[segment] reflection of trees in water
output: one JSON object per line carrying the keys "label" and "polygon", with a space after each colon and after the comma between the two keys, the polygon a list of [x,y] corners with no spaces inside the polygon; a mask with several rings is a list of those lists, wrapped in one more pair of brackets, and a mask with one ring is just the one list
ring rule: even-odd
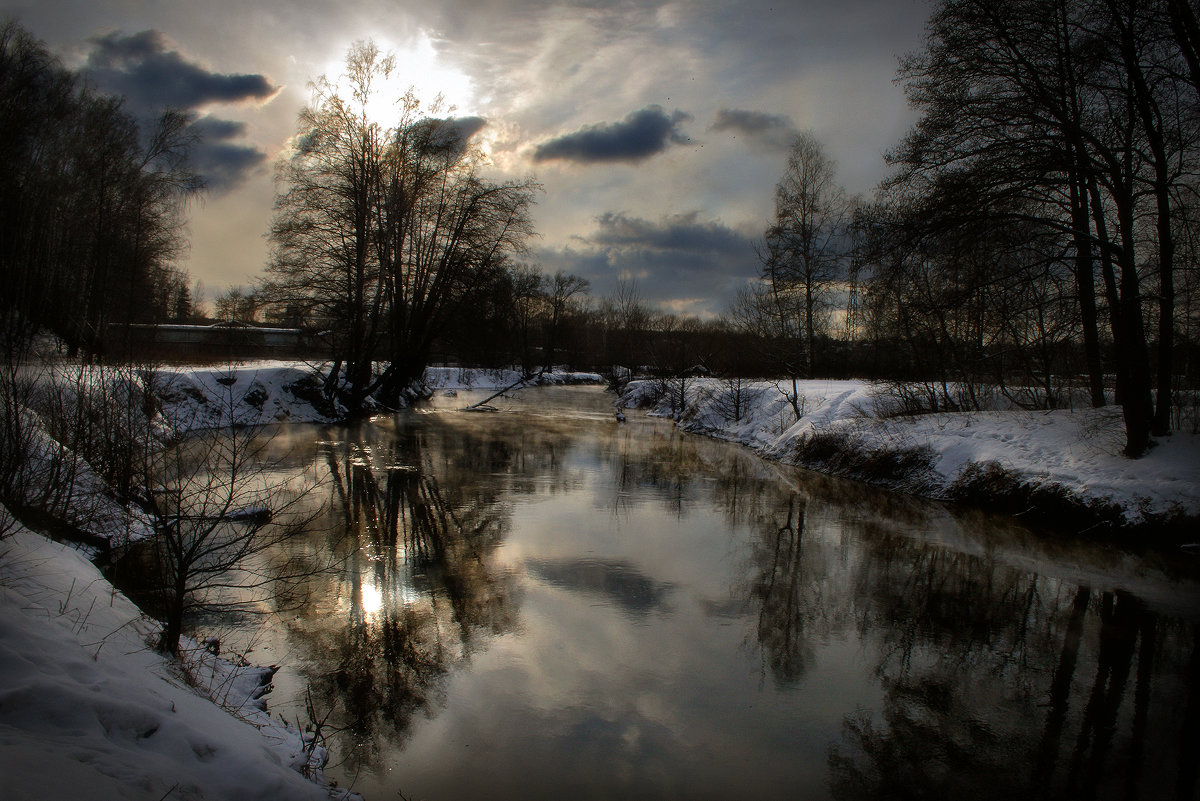
{"label": "reflection of trees in water", "polygon": [[702,497],[696,485],[700,471],[707,467],[697,451],[697,442],[673,430],[664,431],[634,426],[617,428],[610,441],[603,446],[613,470],[616,491],[612,501],[619,507],[621,501],[637,488],[653,488],[668,510],[678,517],[688,511]]}
{"label": "reflection of trees in water", "polygon": [[[1108,594],[1009,566],[993,553],[1004,532],[975,535],[977,520],[959,520],[918,501],[804,473],[784,484],[774,469],[744,451],[670,433],[643,438],[631,424],[598,435],[599,463],[612,470],[614,503],[635,488],[654,487],[661,502],[680,514],[714,511],[752,531],[746,583],[713,608],[757,615],[756,635],[765,667],[780,685],[800,681],[830,638],[861,639],[882,691],[881,708],[849,715],[828,759],[831,788],[839,798],[1196,797],[1195,753],[1200,752],[1200,654],[1196,629],[1125,594]],[[338,750],[359,764],[371,764],[385,739],[402,740],[415,713],[437,711],[446,674],[481,643],[481,631],[509,631],[516,619],[513,589],[493,557],[507,526],[502,492],[553,492],[583,485],[567,456],[578,430],[508,430],[506,419],[489,418],[487,433],[462,425],[417,426],[392,445],[359,440],[327,450],[338,510],[355,539],[338,553],[346,560],[339,587],[313,594],[329,602],[295,625],[307,653],[324,667],[312,670],[314,687],[327,705],[338,699],[334,723],[352,734]],[[665,592],[643,565],[543,560],[529,567],[544,580],[618,600],[635,617],[661,605]],[[1062,565],[1075,557],[1066,551],[1046,554],[1046,562]],[[943,545],[916,533],[935,530]],[[1028,552],[1015,534],[1013,553]]]}
{"label": "reflection of trees in water", "polygon": [[[998,544],[1028,553],[1032,534],[1015,526],[976,537],[979,516],[933,518],[936,506],[802,473],[791,490],[730,464],[717,484],[717,501],[731,519],[749,521],[753,534],[746,596],[758,614],[756,632],[766,667],[781,684],[799,680],[816,659],[820,643],[849,633],[877,646],[876,673],[884,694],[879,716],[860,710],[845,718],[842,742],[830,750],[830,785],[838,798],[1168,798],[1196,799],[1200,741],[1200,627],[1156,612],[1132,594],[1092,590],[1008,565],[990,552]],[[956,548],[916,535],[935,526]],[[1067,546],[1054,546],[1051,561],[1075,558]]]}
{"label": "reflection of trees in water", "polygon": [[798,494],[791,494],[785,505],[786,511],[760,528],[760,538],[755,541],[758,572],[750,587],[751,596],[759,605],[757,634],[764,658],[776,680],[787,683],[797,680],[812,662],[814,649],[806,629],[806,623],[820,603],[811,596],[820,587],[820,577],[811,571],[815,560],[806,557],[804,540],[806,503]]}
{"label": "reflection of trees in water", "polygon": [[734,591],[757,613],[756,640],[762,652],[763,665],[780,684],[794,684],[812,664],[819,645],[847,628],[852,600],[847,576],[850,546],[846,538],[832,536],[842,530],[844,510],[857,507],[877,508],[881,501],[890,503],[894,497],[867,486],[829,479],[807,471],[793,471],[768,464],[742,450],[725,448],[716,466],[713,499],[731,526],[749,525],[751,532],[747,585]]}
{"label": "reflection of trees in water", "polygon": [[455,663],[470,656],[477,631],[503,632],[515,625],[516,609],[509,577],[494,565],[493,554],[505,535],[507,522],[496,492],[487,483],[464,478],[508,469],[510,462],[498,448],[407,435],[392,441],[367,441],[360,437],[323,449],[332,482],[337,523],[350,533],[338,554],[343,565],[334,585],[312,593],[320,606],[293,623],[293,634],[305,649],[306,672],[319,708],[333,711],[330,723],[346,737],[338,748],[352,765],[374,763],[385,740],[403,741],[415,712],[432,712],[440,705],[443,680]]}
{"label": "reflection of trees in water", "polygon": [[821,645],[836,636],[860,637],[876,651],[875,673],[884,694],[881,712],[858,711],[845,718],[842,740],[829,754],[831,788],[840,798],[1121,798],[1196,797],[1200,734],[1200,659],[1195,631],[1186,623],[1158,614],[1131,594],[1098,592],[1010,565],[996,555],[997,550],[1043,555],[1050,563],[1066,564],[1085,553],[1068,544],[1045,544],[1028,530],[970,514],[958,518],[919,501],[800,472],[790,488],[752,457],[730,449],[662,436],[648,445],[646,464],[633,454],[619,472],[620,486],[649,485],[665,490],[663,497],[678,510],[711,501],[732,524],[748,523],[752,531],[748,580],[740,594],[757,616],[756,636],[766,669],[781,685],[799,681],[819,656]]}
{"label": "reflection of trees in water", "polygon": [[881,637],[877,672],[884,694],[881,722],[863,710],[846,717],[842,742],[830,752],[831,785],[838,798],[1011,798],[1018,794],[1041,798],[1194,798],[1197,715],[1180,711],[1196,699],[1195,630],[1188,624],[1159,616],[1133,595],[1096,592],[1002,565],[985,556],[967,555],[921,542],[893,537],[874,540],[872,556],[862,562],[856,582],[857,626]]}

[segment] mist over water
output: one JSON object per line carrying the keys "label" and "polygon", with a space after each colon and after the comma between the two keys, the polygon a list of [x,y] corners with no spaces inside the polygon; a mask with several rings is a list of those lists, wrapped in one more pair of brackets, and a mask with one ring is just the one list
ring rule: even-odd
{"label": "mist over water", "polygon": [[272,619],[253,658],[281,663],[271,709],[303,720],[306,686],[336,756],[328,773],[373,799],[560,798],[1196,798],[1200,741],[1200,586],[1195,563],[1170,556],[1136,555],[1054,533],[1034,533],[1015,521],[966,512],[764,462],[743,448],[679,433],[668,422],[635,415],[618,424],[608,395],[596,388],[530,389],[495,414],[462,413],[468,394],[350,428],[293,427],[285,432],[298,468],[326,473],[327,515],[285,555],[316,563],[332,554],[338,567],[306,582],[303,606]]}

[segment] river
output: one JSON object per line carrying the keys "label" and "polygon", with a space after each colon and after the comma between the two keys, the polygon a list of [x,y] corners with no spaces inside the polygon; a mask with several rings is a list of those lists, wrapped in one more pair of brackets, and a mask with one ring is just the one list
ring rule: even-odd
{"label": "river", "polygon": [[680,433],[668,422],[634,413],[618,423],[610,395],[594,387],[527,390],[493,414],[457,411],[482,394],[437,398],[427,407],[345,428],[292,426],[277,437],[298,468],[323,477],[324,515],[280,557],[335,566],[278,595],[278,610],[254,631],[252,660],[282,665],[270,703],[284,717],[305,719],[305,691],[335,755],[327,774],[374,800],[534,799],[1196,798],[1200,737],[1200,585],[1195,557],[1129,552],[1000,518],[930,503],[766,462],[738,446]]}

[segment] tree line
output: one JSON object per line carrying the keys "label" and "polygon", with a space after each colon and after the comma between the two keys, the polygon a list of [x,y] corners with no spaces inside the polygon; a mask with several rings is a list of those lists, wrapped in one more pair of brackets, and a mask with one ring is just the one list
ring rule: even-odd
{"label": "tree line", "polygon": [[740,299],[732,315],[743,328],[771,340],[781,373],[811,377],[826,336],[867,356],[867,376],[896,378],[896,390],[921,409],[977,409],[997,390],[1022,403],[1051,408],[1070,403],[1076,375],[1092,406],[1118,403],[1124,415],[1127,455],[1137,457],[1173,427],[1179,388],[1195,391],[1197,304],[1197,142],[1200,137],[1200,33],[1195,6],[1183,0],[941,0],[928,23],[925,49],[904,59],[899,75],[920,121],[887,156],[893,170],[871,203],[846,197],[818,143],[807,133],[796,140],[785,176],[776,189],[776,219],[763,238],[761,281]]}
{"label": "tree line", "polygon": [[96,92],[50,54],[46,47],[13,21],[0,23],[0,143],[6,155],[0,168],[0,320],[6,355],[21,351],[41,331],[51,332],[67,345],[72,355],[101,356],[110,346],[110,324],[184,318],[191,315],[190,279],[175,263],[184,248],[184,214],[187,201],[200,191],[203,183],[187,166],[188,150],[194,142],[190,115],[170,110],[151,122],[139,121],[125,108],[123,99]]}
{"label": "tree line", "polygon": [[1136,457],[1171,430],[1176,381],[1185,373],[1194,381],[1196,306],[1197,163],[1200,29],[1194,5],[1184,0],[941,0],[929,21],[925,50],[904,60],[899,75],[921,120],[888,157],[896,169],[865,219],[862,251],[871,270],[865,307],[873,335],[896,345],[925,376],[968,387],[1014,382],[1041,387],[1045,405],[1056,404],[1055,377],[1072,372],[1085,376],[1091,404],[1099,407],[1114,399],[1124,411],[1127,455]]}

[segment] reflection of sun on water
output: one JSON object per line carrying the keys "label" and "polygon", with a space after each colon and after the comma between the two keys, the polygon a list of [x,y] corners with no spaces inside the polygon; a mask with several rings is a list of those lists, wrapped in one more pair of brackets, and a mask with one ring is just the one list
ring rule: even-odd
{"label": "reflection of sun on water", "polygon": [[380,590],[376,585],[364,583],[361,588],[362,606],[362,610],[364,619],[376,617],[381,612],[383,604],[383,598]]}

